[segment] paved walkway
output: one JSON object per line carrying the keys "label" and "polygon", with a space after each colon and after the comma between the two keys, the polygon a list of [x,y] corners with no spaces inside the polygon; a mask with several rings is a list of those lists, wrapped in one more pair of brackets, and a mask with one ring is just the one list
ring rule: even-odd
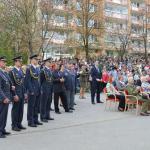
{"label": "paved walkway", "polygon": [[[91,105],[89,95],[87,94],[87,100],[79,100],[77,94],[76,99],[76,104],[77,102],[76,111],[72,114],[66,114],[62,108],[62,115],[59,115],[52,113],[56,121],[51,121],[37,128],[29,128],[25,131],[20,132],[18,133],[12,132],[12,135],[5,139],[0,139],[0,150],[142,150],[150,150],[150,117],[144,117],[136,116],[134,112],[129,112],[123,113],[112,110],[104,111],[104,105],[106,104],[101,104]],[[10,130],[10,118],[9,116],[7,130],[11,131]],[[24,121],[24,125],[27,126],[26,117],[25,113]],[[26,113],[26,106],[25,111]]]}

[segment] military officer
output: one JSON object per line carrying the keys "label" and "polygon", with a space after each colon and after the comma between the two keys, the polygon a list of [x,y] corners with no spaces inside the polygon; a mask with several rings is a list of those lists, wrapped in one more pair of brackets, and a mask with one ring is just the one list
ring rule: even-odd
{"label": "military officer", "polygon": [[0,56],[0,138],[5,138],[7,134],[8,136],[10,133],[5,130],[7,119],[8,109],[10,101],[11,101],[13,95],[13,97],[16,102],[18,99],[18,98],[15,93],[15,87],[13,86],[8,74],[5,72],[6,62],[6,57],[4,56]]}
{"label": "military officer", "polygon": [[15,65],[12,70],[11,70],[9,74],[12,82],[15,87],[16,93],[19,98],[19,101],[13,101],[13,105],[11,114],[12,120],[12,130],[17,131],[25,130],[26,128],[22,126],[23,115],[24,109],[24,100],[27,99],[27,96],[24,84],[24,74],[21,68],[22,66],[22,56],[18,56],[14,58],[13,59],[13,60],[15,64]]}
{"label": "military officer", "polygon": [[40,77],[40,67],[39,69],[38,64],[39,58],[38,60],[38,55],[33,55],[29,57],[31,58],[30,59],[31,63],[27,69],[26,72],[25,83],[26,81],[26,86],[28,94],[28,103],[27,114],[28,126],[33,127],[37,127],[37,125],[42,125],[41,121],[40,123],[38,119],[38,114],[40,102],[40,79],[39,81]]}
{"label": "military officer", "polygon": [[54,118],[51,118],[50,113],[50,111],[52,100],[53,87],[52,80],[52,71],[50,69],[51,62],[51,58],[49,58],[44,60],[44,65],[42,70],[41,71],[40,75],[41,89],[41,109],[40,107],[41,121],[44,122],[48,122],[48,120],[54,120]]}

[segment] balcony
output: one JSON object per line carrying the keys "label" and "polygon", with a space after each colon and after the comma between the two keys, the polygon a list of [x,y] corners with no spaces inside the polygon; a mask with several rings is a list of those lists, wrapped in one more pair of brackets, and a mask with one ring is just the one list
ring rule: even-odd
{"label": "balcony", "polygon": [[144,8],[142,7],[137,7],[132,5],[131,10],[134,12],[138,13],[142,13]]}
{"label": "balcony", "polygon": [[111,12],[106,10],[105,12],[105,16],[108,17],[110,17],[120,19],[127,20],[128,19],[128,15],[118,13],[114,12]]}
{"label": "balcony", "polygon": [[131,23],[132,21],[132,24],[140,26],[143,26],[143,24],[141,20],[137,20],[133,19],[135,20],[132,19]]}
{"label": "balcony", "polygon": [[117,4],[122,5],[127,5],[127,3],[128,5],[127,0],[106,0],[106,2]]}
{"label": "balcony", "polygon": [[70,11],[71,10],[71,6],[61,5],[53,5],[53,9],[55,10],[66,11]]}
{"label": "balcony", "polygon": [[73,29],[77,26],[76,25],[73,21],[68,23],[68,24],[64,22],[50,21],[49,23],[49,27],[52,29],[57,29],[70,30],[75,30]]}

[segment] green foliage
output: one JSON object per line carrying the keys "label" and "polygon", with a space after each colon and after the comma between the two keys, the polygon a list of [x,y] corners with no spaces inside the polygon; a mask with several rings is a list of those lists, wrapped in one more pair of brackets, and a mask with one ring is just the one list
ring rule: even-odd
{"label": "green foliage", "polygon": [[7,60],[7,65],[9,65],[7,66],[12,65],[13,62],[12,59],[14,55],[13,56],[13,51],[12,50],[8,50],[1,48],[0,49],[0,56],[6,56]]}
{"label": "green foliage", "polygon": [[7,60],[7,64],[8,66],[12,66],[13,64],[13,60],[12,60],[14,56],[19,56],[19,55],[23,56],[23,64],[27,64],[28,58],[28,53],[25,51],[15,54],[13,50],[11,49],[12,50],[8,50],[0,48],[0,56],[6,56]]}

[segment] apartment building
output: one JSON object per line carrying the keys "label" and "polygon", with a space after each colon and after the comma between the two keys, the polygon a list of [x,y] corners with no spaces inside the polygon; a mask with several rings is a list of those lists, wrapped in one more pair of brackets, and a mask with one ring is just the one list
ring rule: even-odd
{"label": "apartment building", "polygon": [[[83,54],[83,48],[85,45],[85,40],[88,40],[88,47],[90,50],[91,54],[97,53],[102,54],[106,53],[110,55],[116,54],[120,47],[121,43],[120,35],[125,36],[130,36],[130,43],[128,47],[129,52],[139,53],[140,52],[144,52],[143,36],[145,35],[145,31],[149,37],[150,31],[150,11],[149,6],[150,2],[143,0],[49,0],[51,5],[49,15],[45,12],[44,18],[49,18],[49,30],[46,32],[45,43],[47,45],[45,50],[48,55],[60,55],[65,56],[65,54],[73,53],[74,54]],[[149,51],[150,46],[148,42],[147,47]],[[41,0],[41,3],[48,1],[46,0]],[[146,32],[145,27],[149,28]],[[90,4],[84,4],[88,2]],[[85,38],[88,36],[88,39]]]}
{"label": "apartment building", "polygon": [[[144,0],[105,0],[105,16],[106,28],[105,41],[105,45],[107,45],[109,46],[105,46],[105,51],[110,54],[114,53],[114,50],[117,49],[116,46],[118,42],[118,47],[119,47],[122,41],[118,38],[118,32],[116,35],[112,36],[112,32],[118,30],[123,30],[123,34],[130,36],[130,42],[128,50],[131,52],[135,53],[139,53],[144,52],[144,50],[143,37],[146,31],[145,30],[146,24],[148,24],[150,23],[148,17],[149,11],[148,6],[149,8],[149,2]],[[150,33],[150,30],[148,28],[147,32],[149,36]],[[149,42],[147,45],[147,49],[149,50]],[[115,45],[114,47],[114,43],[116,43]],[[147,16],[147,21],[146,19]],[[111,31],[111,35],[110,33]]]}

